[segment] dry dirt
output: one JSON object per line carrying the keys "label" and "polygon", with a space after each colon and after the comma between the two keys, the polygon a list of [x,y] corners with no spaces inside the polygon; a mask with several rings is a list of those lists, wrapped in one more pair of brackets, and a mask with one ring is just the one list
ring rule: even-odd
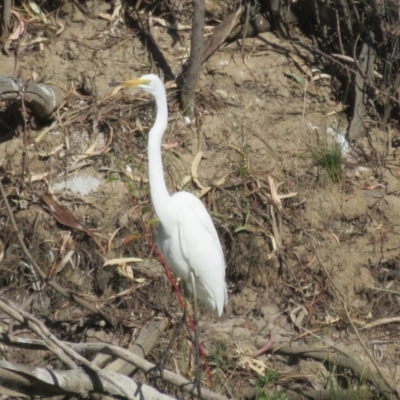
{"label": "dry dirt", "polygon": [[[270,32],[246,41],[242,58],[240,42],[224,46],[204,64],[198,88],[199,124],[186,124],[179,112],[173,86],[169,91],[171,117],[163,152],[166,176],[171,192],[181,188],[199,194],[202,187],[191,179],[192,162],[200,150],[204,154],[198,166],[199,183],[212,188],[202,198],[212,214],[226,254],[229,303],[221,319],[213,319],[203,311],[201,318],[201,338],[215,376],[215,390],[227,394],[227,390],[238,398],[253,397],[257,379],[254,359],[246,368],[239,355],[254,352],[272,336],[274,343],[294,342],[313,347],[334,345],[364,365],[371,365],[352,328],[342,305],[346,302],[350,316],[361,332],[362,339],[394,386],[400,391],[399,323],[383,319],[400,317],[399,277],[400,241],[400,172],[395,151],[390,145],[396,131],[381,131],[368,119],[368,135],[350,148],[340,181],[332,183],[328,171],[316,164],[315,156],[332,138],[329,128],[339,132],[346,124],[346,116],[336,112],[341,101],[332,93],[330,80],[321,79],[302,87],[290,74],[303,76],[283,42]],[[136,91],[119,93],[111,100],[109,82],[133,78],[149,72],[161,73],[131,25],[96,17],[100,12],[113,13],[110,4],[90,5],[87,16],[72,2],[59,16],[66,28],[58,35],[43,24],[28,32],[31,40],[44,34],[50,41],[21,48],[16,72],[23,77],[37,76],[70,91],[66,102],[58,112],[52,129],[34,146],[34,140],[46,128],[28,119],[27,172],[35,181],[21,180],[23,150],[22,129],[9,132],[10,110],[3,104],[0,116],[0,166],[17,223],[24,240],[45,273],[66,288],[85,295],[110,314],[118,328],[93,326],[86,329],[75,326],[86,319],[89,312],[34,284],[33,272],[24,265],[4,205],[0,200],[0,237],[6,249],[0,264],[2,294],[49,323],[54,333],[69,341],[107,340],[123,346],[134,340],[144,324],[162,316],[173,316],[168,333],[148,357],[155,362],[165,347],[180,311],[176,297],[146,239],[138,214],[139,208],[154,235],[155,224],[148,197],[146,138],[153,119],[154,105],[148,96]],[[318,362],[303,360],[290,363],[287,357],[270,354],[259,357],[260,365],[278,372],[269,389],[326,389],[332,382],[339,388],[339,373]],[[187,54],[189,31],[170,31],[155,21],[151,33],[175,76]],[[104,254],[87,234],[58,223],[38,198],[46,190],[84,224],[99,233]],[[183,375],[193,377],[189,341],[183,333],[173,356]],[[9,351],[9,359],[35,365],[62,367],[44,353]],[[116,266],[103,267],[105,259],[131,256],[153,261],[149,270],[131,262],[126,269]],[[0,55],[1,75],[14,75],[16,58]],[[67,181],[81,178],[84,191],[64,190]],[[106,148],[101,155],[77,156]],[[271,197],[275,189],[281,201],[280,205]],[[131,191],[124,182],[126,175],[132,181]],[[355,382],[348,374],[348,387]],[[62,262],[70,251],[70,262]],[[131,200],[135,193],[137,208]],[[365,325],[380,320],[376,326]]]}

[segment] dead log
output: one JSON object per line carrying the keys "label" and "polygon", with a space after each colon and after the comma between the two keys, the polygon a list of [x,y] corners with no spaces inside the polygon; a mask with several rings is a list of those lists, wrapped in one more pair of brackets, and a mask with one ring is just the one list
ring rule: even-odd
{"label": "dead log", "polygon": [[[168,321],[166,318],[158,321],[151,321],[142,328],[138,336],[133,344],[129,346],[127,350],[140,357],[145,358],[147,355],[158,342],[160,337],[164,332],[168,325]],[[137,370],[137,367],[121,359],[116,359],[104,368],[127,376],[129,376]],[[102,367],[112,358],[112,355],[98,353],[95,357],[93,361],[97,366]]]}
{"label": "dead log", "polygon": [[[168,324],[168,319],[163,319],[159,321],[152,321],[144,327],[142,329],[139,336],[136,340],[127,350],[141,357],[145,358],[145,357],[159,340],[160,335],[164,332]],[[119,373],[124,375],[129,376],[134,373],[137,369],[137,367],[121,359],[117,359],[108,365],[105,369]]]}
{"label": "dead log", "polygon": [[[71,343],[63,342],[76,352],[88,354],[106,354],[121,359],[145,372],[154,368],[154,364],[151,363],[130,351],[116,346],[103,343]],[[54,388],[50,388],[45,385],[46,381],[43,376],[44,381],[38,383],[39,386],[35,386],[36,383],[35,374],[42,370],[35,368],[33,378],[19,373],[18,370],[22,371],[25,367],[27,372],[34,367],[17,365],[12,363],[3,365],[0,359],[0,380],[3,386],[14,389],[17,387],[25,394],[24,388],[37,388],[38,390],[49,389],[55,389],[57,394],[63,390],[67,390],[66,386]],[[44,341],[33,339],[20,338],[3,333],[0,336],[0,342],[8,346],[27,349],[39,349],[44,350],[47,348]],[[164,381],[182,389],[185,393],[191,393],[191,387],[190,382],[183,377],[168,370],[164,370]],[[215,393],[205,388],[201,389],[203,400],[227,400],[226,396]],[[124,385],[128,378],[116,372],[105,369],[102,370],[108,378],[113,377],[121,377],[120,382]],[[74,377],[77,372],[75,368],[68,371],[56,371],[56,378],[60,373],[64,377],[69,377],[68,372]],[[89,388],[89,383],[86,383],[86,376],[83,381],[85,390]],[[118,394],[118,388],[114,388],[110,393]],[[54,371],[45,370],[50,373]],[[121,369],[119,370],[125,373],[126,372]],[[194,395],[197,395],[195,389]],[[79,370],[81,374],[83,370]],[[103,381],[104,377],[100,377]],[[110,382],[107,387],[110,387]],[[123,368],[125,370],[125,363]],[[91,374],[96,372],[90,372]]]}
{"label": "dead log", "polygon": [[38,120],[45,121],[49,119],[54,111],[61,106],[65,99],[65,94],[61,89],[53,85],[37,83],[29,80],[25,81],[19,78],[8,76],[0,76],[0,101],[18,102],[21,103],[24,101],[25,105],[29,107],[34,115]]}
{"label": "dead log", "polygon": [[23,394],[46,396],[63,395],[69,395],[73,394],[80,395],[85,394],[89,392],[106,393],[116,396],[121,396],[125,397],[118,388],[111,383],[115,381],[123,384],[127,391],[137,398],[148,400],[169,400],[173,397],[160,393],[151,387],[142,383],[138,384],[133,380],[125,376],[109,371],[102,371],[103,375],[107,376],[108,380],[92,371],[84,371],[81,369],[73,369],[66,371],[59,371],[23,365],[0,360],[0,379],[4,387],[17,390]]}

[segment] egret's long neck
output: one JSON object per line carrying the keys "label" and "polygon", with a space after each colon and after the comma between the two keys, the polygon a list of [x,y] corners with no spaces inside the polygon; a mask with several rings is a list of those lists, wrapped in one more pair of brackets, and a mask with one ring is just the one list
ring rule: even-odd
{"label": "egret's long neck", "polygon": [[156,99],[157,113],[155,122],[149,133],[148,150],[149,174],[150,193],[153,206],[156,213],[161,223],[165,226],[169,226],[168,217],[173,211],[171,207],[172,200],[165,183],[162,160],[161,149],[162,138],[167,128],[168,120],[168,111],[165,93],[163,95],[157,96]]}

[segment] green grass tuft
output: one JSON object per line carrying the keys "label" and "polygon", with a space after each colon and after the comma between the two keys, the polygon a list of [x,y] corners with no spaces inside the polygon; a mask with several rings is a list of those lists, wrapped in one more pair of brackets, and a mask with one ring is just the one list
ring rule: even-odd
{"label": "green grass tuft", "polygon": [[334,141],[331,143],[324,142],[318,147],[311,149],[311,156],[317,166],[323,168],[327,171],[330,178],[332,182],[337,183],[342,180],[342,163],[343,155],[342,146]]}

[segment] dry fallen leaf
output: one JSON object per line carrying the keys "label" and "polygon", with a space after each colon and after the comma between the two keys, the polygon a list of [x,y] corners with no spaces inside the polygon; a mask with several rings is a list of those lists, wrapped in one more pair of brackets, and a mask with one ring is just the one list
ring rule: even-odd
{"label": "dry fallen leaf", "polygon": [[237,364],[240,367],[246,370],[251,370],[261,375],[263,375],[266,369],[267,369],[267,365],[263,362],[255,358],[249,353],[246,354],[246,352],[240,348],[235,349],[239,355],[239,358]]}
{"label": "dry fallen leaf", "polygon": [[102,252],[105,253],[105,251],[97,239],[94,233],[88,228],[79,222],[79,220],[70,212],[57,203],[51,196],[50,194],[43,194],[40,198],[47,208],[51,213],[56,220],[61,224],[66,226],[70,228],[79,230],[85,233],[91,237]]}
{"label": "dry fallen leaf", "polygon": [[46,206],[47,208],[58,222],[70,228],[77,229],[87,234],[92,237],[94,237],[94,233],[88,228],[81,224],[77,218],[70,212],[57,203],[49,194],[45,194],[40,197],[42,201]]}
{"label": "dry fallen leaf", "polygon": [[121,264],[123,265],[118,266],[117,271],[121,276],[123,276],[128,279],[133,281],[134,280],[134,276],[132,267],[126,264]]}
{"label": "dry fallen leaf", "polygon": [[143,259],[139,258],[131,257],[127,257],[125,258],[119,258],[108,260],[108,261],[104,263],[103,267],[106,266],[113,265],[117,265],[126,263],[131,262],[143,262]]}
{"label": "dry fallen leaf", "polygon": [[1,262],[4,256],[4,251],[5,247],[4,244],[0,239],[0,260]]}
{"label": "dry fallen leaf", "polygon": [[21,38],[25,32],[26,28],[26,25],[22,18],[20,14],[13,10],[11,10],[11,12],[18,20],[18,24],[14,31],[11,33],[8,39],[11,40],[17,40]]}

